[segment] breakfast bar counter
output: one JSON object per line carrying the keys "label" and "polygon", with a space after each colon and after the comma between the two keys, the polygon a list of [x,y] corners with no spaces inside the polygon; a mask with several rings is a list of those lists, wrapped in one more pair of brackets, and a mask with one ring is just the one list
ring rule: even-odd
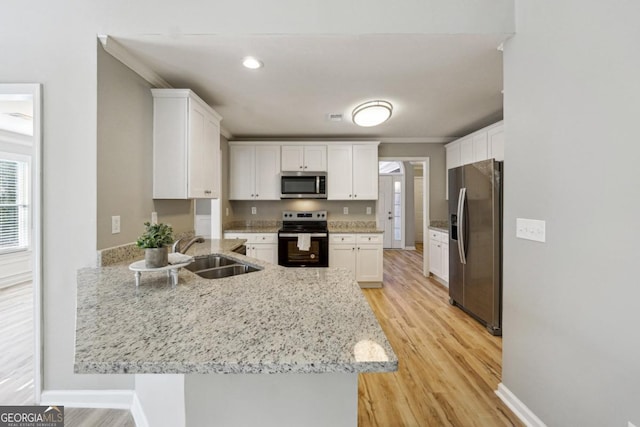
{"label": "breakfast bar counter", "polygon": [[[273,424],[284,421],[277,405],[286,405],[294,423],[302,421],[296,413],[312,401],[343,416],[344,420],[319,418],[326,425],[353,425],[357,408],[357,374],[363,372],[388,372],[397,370],[397,358],[359,287],[346,270],[330,268],[286,268],[265,263],[230,251],[239,241],[210,241],[192,247],[189,253],[193,255],[219,253],[263,270],[220,279],[204,279],[185,269],[180,270],[176,287],[161,273],[146,273],[138,289],[127,264],[78,271],[75,372],[109,374],[167,374],[166,385],[176,380],[182,385],[185,407],[185,425],[197,425],[199,418],[195,395],[205,391],[216,395],[224,383],[224,395],[232,396],[236,385],[240,394],[246,386],[253,389],[251,396],[279,413]],[[136,375],[136,390],[142,401],[151,401],[158,377],[146,375]],[[232,409],[237,402],[217,402],[225,426],[253,421]],[[264,426],[267,419],[263,413],[256,420]],[[346,395],[352,396],[345,402],[338,402]],[[164,391],[172,394],[175,384]],[[314,425],[310,420],[304,419],[304,425]],[[341,390],[329,391],[334,385]],[[237,374],[229,377],[215,374]],[[262,395],[257,391],[265,387]]]}

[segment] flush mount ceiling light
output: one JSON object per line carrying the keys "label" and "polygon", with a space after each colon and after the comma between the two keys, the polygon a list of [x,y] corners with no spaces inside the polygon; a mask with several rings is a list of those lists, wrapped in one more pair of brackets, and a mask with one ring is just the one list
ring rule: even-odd
{"label": "flush mount ceiling light", "polygon": [[258,69],[263,67],[263,62],[258,59],[254,57],[248,56],[243,59],[242,63],[244,67],[251,69]]}
{"label": "flush mount ceiling light", "polygon": [[353,110],[352,115],[353,122],[358,125],[364,127],[369,127],[376,126],[388,120],[391,116],[393,108],[392,104],[386,101],[380,100],[373,101],[369,101],[359,105]]}

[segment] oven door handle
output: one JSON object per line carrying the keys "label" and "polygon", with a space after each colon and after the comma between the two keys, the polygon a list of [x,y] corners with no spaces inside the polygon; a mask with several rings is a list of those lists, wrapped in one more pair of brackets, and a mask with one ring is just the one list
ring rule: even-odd
{"label": "oven door handle", "polygon": [[279,237],[290,238],[296,238],[301,234],[309,234],[311,238],[312,237],[327,237],[327,233],[283,233],[279,234]]}

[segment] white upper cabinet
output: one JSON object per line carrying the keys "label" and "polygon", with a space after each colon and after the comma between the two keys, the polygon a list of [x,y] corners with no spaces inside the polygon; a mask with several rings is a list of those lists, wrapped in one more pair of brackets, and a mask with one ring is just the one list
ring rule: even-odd
{"label": "white upper cabinet", "polygon": [[493,158],[499,161],[504,161],[504,128],[501,124],[500,126],[496,126],[489,129],[487,133],[489,154],[488,158]]}
{"label": "white upper cabinet", "polygon": [[473,163],[473,142],[472,138],[465,138],[460,141],[461,153],[461,163],[462,165],[466,164]]}
{"label": "white upper cabinet", "polygon": [[378,149],[377,145],[353,145],[353,194],[354,200],[378,200],[378,195],[379,170],[378,153]]}
{"label": "white upper cabinet", "polygon": [[353,196],[352,185],[353,149],[353,145],[332,145],[328,147],[327,195],[328,200],[352,200]]}
{"label": "white upper cabinet", "polygon": [[229,200],[280,200],[280,146],[252,145],[234,145],[230,143],[229,155],[230,159]]}
{"label": "white upper cabinet", "polygon": [[282,171],[325,172],[327,169],[327,147],[323,145],[283,145],[281,148],[281,163]]}
{"label": "white upper cabinet", "polygon": [[153,199],[219,198],[220,194],[220,123],[221,117],[194,93],[187,89],[152,89],[154,102],[153,145]]}
{"label": "white upper cabinet", "polygon": [[498,161],[504,161],[504,126],[502,121],[501,121],[445,145],[446,155],[446,167],[447,171],[445,196],[448,200],[448,170],[453,168],[472,163],[493,158]]}
{"label": "white upper cabinet", "polygon": [[329,200],[378,200],[378,147],[376,142],[371,144],[343,145],[328,145],[327,195]]}

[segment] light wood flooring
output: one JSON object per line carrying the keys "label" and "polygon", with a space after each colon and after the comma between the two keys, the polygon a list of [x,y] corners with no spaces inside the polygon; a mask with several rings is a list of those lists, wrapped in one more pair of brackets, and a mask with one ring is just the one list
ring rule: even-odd
{"label": "light wood flooring", "polygon": [[397,373],[375,374],[362,374],[359,378],[358,427],[390,426],[523,426],[494,393],[501,378],[501,338],[492,336],[481,325],[457,308],[448,304],[448,288],[422,275],[422,246],[417,246],[417,251],[384,250],[384,285],[382,289],[369,289],[363,290],[399,359],[399,369]]}
{"label": "light wood flooring", "polygon": [[0,405],[32,405],[34,401],[34,386],[33,382],[34,370],[33,356],[35,347],[34,343],[33,320],[33,295],[32,286],[30,282],[12,286],[7,288],[0,289]]}

